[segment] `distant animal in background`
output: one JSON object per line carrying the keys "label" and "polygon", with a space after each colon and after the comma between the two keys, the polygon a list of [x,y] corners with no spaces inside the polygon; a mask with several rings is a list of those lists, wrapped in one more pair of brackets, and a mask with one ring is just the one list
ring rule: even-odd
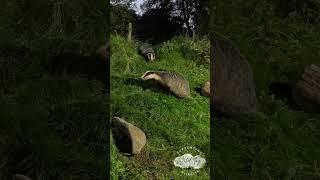
{"label": "distant animal in background", "polygon": [[110,50],[108,44],[101,47],[97,50],[95,54],[86,56],[74,53],[62,53],[55,56],[51,58],[48,67],[50,73],[54,75],[60,75],[64,73],[68,75],[76,75],[82,78],[85,78],[91,80],[96,80],[102,82],[107,90],[109,89],[108,87],[109,71],[110,65],[109,58],[109,54]]}
{"label": "distant animal in background", "polygon": [[153,48],[147,45],[144,45],[139,48],[139,53],[146,58],[151,62],[155,60],[155,53],[153,49],[151,49]]}
{"label": "distant animal in background", "polygon": [[141,79],[145,81],[150,80],[154,80],[160,84],[162,86],[169,90],[175,95],[180,98],[186,98],[190,97],[190,93],[189,82],[181,75],[177,73],[172,72],[158,71],[146,71],[141,77]]}

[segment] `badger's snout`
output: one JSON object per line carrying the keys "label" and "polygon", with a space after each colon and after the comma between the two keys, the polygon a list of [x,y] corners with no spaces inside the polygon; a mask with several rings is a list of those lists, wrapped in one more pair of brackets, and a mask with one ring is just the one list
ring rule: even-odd
{"label": "badger's snout", "polygon": [[150,73],[150,71],[146,71],[140,78],[142,80],[146,80],[146,75],[147,77]]}
{"label": "badger's snout", "polygon": [[149,60],[149,61],[153,61],[155,59],[155,55],[152,53],[148,53],[147,56]]}

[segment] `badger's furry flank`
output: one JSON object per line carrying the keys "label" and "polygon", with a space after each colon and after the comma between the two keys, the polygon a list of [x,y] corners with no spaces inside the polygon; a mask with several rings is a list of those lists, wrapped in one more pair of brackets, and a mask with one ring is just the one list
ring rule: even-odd
{"label": "badger's furry flank", "polygon": [[177,73],[172,72],[158,71],[146,71],[141,77],[141,79],[145,81],[148,80],[154,80],[158,82],[163,86],[167,88],[177,96],[177,97],[184,98],[190,97],[190,90],[188,81],[181,75]]}

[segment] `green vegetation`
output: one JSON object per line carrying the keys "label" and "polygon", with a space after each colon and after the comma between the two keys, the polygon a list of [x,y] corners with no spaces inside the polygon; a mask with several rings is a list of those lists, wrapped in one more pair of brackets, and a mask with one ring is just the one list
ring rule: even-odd
{"label": "green vegetation", "polygon": [[106,146],[108,139],[106,135],[109,110],[109,99],[107,95],[102,93],[103,83],[80,78],[76,75],[53,75],[49,73],[47,68],[51,58],[60,53],[67,52],[72,52],[80,56],[91,54],[107,40],[107,31],[108,17],[106,13],[108,9],[106,1],[43,1],[36,0],[26,1],[14,0],[12,1],[1,1],[0,12],[0,101],[0,179],[12,179],[13,174],[23,174],[34,179],[104,179],[106,175],[106,163],[108,148]]}
{"label": "green vegetation", "polygon": [[82,179],[100,179],[105,176],[105,163],[106,141],[105,136],[106,128],[104,125],[107,120],[108,112],[106,108],[108,99],[98,91],[102,85],[73,77],[45,77],[38,80],[32,80],[19,84],[19,86],[13,89],[14,93],[9,95],[2,94],[0,101],[2,107],[0,111],[1,127],[0,133],[1,137],[0,146],[1,162],[0,179],[10,179],[13,173],[17,173],[24,174],[34,178],[47,179],[69,179],[73,178]]}
{"label": "green vegetation", "polygon": [[[196,147],[208,157],[210,144],[209,135],[210,124],[209,107],[209,98],[200,95],[197,89],[200,85],[209,80],[209,66],[201,61],[201,57],[200,52],[209,47],[209,43],[206,39],[193,41],[189,38],[177,37],[167,42],[165,42],[155,47],[156,55],[157,53],[155,62],[149,63],[141,56],[138,53],[138,47],[140,43],[135,41],[129,42],[124,38],[119,36],[111,36],[112,49],[111,66],[111,116],[118,116],[123,118],[140,128],[146,133],[147,139],[147,145],[142,153],[133,157],[127,157],[117,152],[116,147],[112,145],[111,155],[112,161],[112,175],[114,179],[148,179],[152,178],[163,179],[168,179],[172,178],[176,179],[187,178],[187,176],[181,174],[180,170],[173,165],[174,158],[179,155],[177,153],[183,146],[192,146]],[[145,85],[139,79],[146,70],[159,70],[172,71],[180,73],[189,81],[191,92],[193,99],[179,99],[167,92]],[[198,176],[191,176],[190,179],[209,179],[209,164],[201,171]]]}
{"label": "green vegetation", "polygon": [[[256,115],[244,116],[231,119],[220,119],[214,118],[211,124],[211,156],[213,163],[212,177],[218,179],[319,179],[320,139],[320,114],[308,114],[300,111],[294,110],[284,102],[276,98],[267,91],[271,82],[287,82],[293,84],[299,79],[305,67],[312,63],[319,64],[320,60],[319,54],[320,44],[319,37],[320,27],[319,20],[310,23],[310,13],[301,13],[294,11],[287,17],[281,18],[276,16],[272,1],[260,1],[256,0],[244,1],[226,1],[213,4],[217,10],[211,18],[211,27],[213,35],[222,35],[230,39],[248,60],[253,68],[260,113]],[[319,18],[319,13],[313,16]]]}

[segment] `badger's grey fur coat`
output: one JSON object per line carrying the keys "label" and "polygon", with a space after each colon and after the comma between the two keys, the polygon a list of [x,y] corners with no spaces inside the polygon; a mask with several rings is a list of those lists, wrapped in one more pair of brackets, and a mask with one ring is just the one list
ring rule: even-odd
{"label": "badger's grey fur coat", "polygon": [[162,86],[167,88],[168,89],[178,97],[183,98],[185,98],[190,97],[190,93],[189,82],[181,75],[177,73],[172,72],[158,71],[147,71],[142,75],[141,79],[146,81],[152,79],[160,83]]}

